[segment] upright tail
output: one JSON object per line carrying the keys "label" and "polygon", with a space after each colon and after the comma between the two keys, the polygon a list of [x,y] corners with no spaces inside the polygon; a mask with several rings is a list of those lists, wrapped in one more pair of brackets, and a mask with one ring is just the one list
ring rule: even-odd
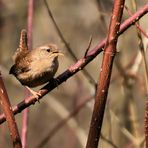
{"label": "upright tail", "polygon": [[20,37],[19,49],[18,47],[13,56],[13,61],[14,59],[15,63],[19,60],[18,59],[23,57],[26,53],[27,51],[28,53],[28,47],[27,43],[28,45],[27,38],[27,32],[24,28],[21,32]]}
{"label": "upright tail", "polygon": [[23,50],[24,48],[24,50],[29,48],[28,47],[27,43],[28,45],[27,40],[27,32],[24,28],[21,32],[20,39],[19,48]]}

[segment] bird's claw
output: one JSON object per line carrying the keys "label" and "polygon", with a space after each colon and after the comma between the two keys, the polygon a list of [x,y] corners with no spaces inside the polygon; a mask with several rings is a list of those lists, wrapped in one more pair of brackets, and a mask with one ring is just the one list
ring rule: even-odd
{"label": "bird's claw", "polygon": [[35,97],[33,98],[37,98],[36,99],[40,104],[39,97],[41,97],[41,93],[39,92],[34,91],[28,87],[26,85],[26,87],[30,93]]}

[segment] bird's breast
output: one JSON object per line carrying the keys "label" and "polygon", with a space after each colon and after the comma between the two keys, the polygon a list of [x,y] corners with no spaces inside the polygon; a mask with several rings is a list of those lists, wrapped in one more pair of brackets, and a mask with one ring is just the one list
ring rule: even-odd
{"label": "bird's breast", "polygon": [[58,60],[55,60],[51,62],[47,61],[44,60],[44,61],[37,62],[35,61],[30,64],[30,71],[29,71],[26,73],[21,73],[18,78],[20,82],[24,85],[26,85],[30,87],[35,87],[46,83],[51,79],[53,78],[58,68]]}

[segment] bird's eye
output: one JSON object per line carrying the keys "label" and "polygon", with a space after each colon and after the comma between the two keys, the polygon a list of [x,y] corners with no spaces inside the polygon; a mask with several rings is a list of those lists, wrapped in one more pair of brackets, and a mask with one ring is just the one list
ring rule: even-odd
{"label": "bird's eye", "polygon": [[50,52],[52,50],[49,48],[45,50],[48,52]]}

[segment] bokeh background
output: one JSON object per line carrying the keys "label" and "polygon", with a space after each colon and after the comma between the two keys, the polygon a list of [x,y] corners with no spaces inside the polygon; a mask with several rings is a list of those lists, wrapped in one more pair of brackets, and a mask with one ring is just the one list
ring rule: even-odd
{"label": "bokeh background", "polygon": [[[118,147],[132,148],[139,147],[144,147],[144,113],[147,94],[145,89],[144,68],[141,57],[139,64],[136,63],[136,59],[139,54],[138,39],[135,26],[133,26],[120,36],[118,44],[118,51],[113,69],[112,78],[109,91],[108,98],[102,131],[102,138],[99,144],[100,148],[112,148],[114,143]],[[80,148],[85,147],[90,124],[91,115],[94,101],[95,87],[85,75],[81,71],[44,97],[39,104],[37,103],[29,108],[29,122],[27,144],[28,148],[36,148],[44,138],[51,134],[50,131],[64,118],[72,111],[76,109],[81,102],[88,98],[94,98],[82,108],[76,116],[75,116],[59,130],[39,147],[48,148],[70,148]],[[91,35],[93,39],[90,49],[106,37],[113,3],[113,0],[57,0],[47,0],[52,13],[63,35],[78,59],[83,57]],[[12,0],[0,0],[0,68],[10,100],[12,105],[15,105],[24,99],[24,88],[13,76],[9,75],[9,70],[13,63],[12,56],[18,46],[21,28],[27,28],[27,21],[28,1]],[[74,63],[71,56],[57,33],[50,17],[49,16],[43,0],[35,0],[33,19],[33,48],[48,43],[56,43],[65,56],[59,58],[60,66],[56,76],[65,71],[68,67]],[[102,53],[90,63],[85,68],[96,82],[99,78],[99,74],[102,60]],[[0,147],[12,147],[12,146],[6,122],[0,126]],[[148,15],[145,15],[140,21],[141,26],[145,32],[148,32]],[[21,135],[22,120],[22,113],[16,115],[16,119]],[[126,4],[133,14],[134,10],[132,0],[130,1],[126,1]],[[137,1],[137,9],[143,6],[147,3],[147,0]],[[124,9],[123,21],[129,17],[128,13]],[[143,35],[143,41],[145,49],[148,43],[148,41]],[[122,66],[127,77],[123,76],[120,70]],[[146,57],[148,58],[147,54],[146,50]]]}

